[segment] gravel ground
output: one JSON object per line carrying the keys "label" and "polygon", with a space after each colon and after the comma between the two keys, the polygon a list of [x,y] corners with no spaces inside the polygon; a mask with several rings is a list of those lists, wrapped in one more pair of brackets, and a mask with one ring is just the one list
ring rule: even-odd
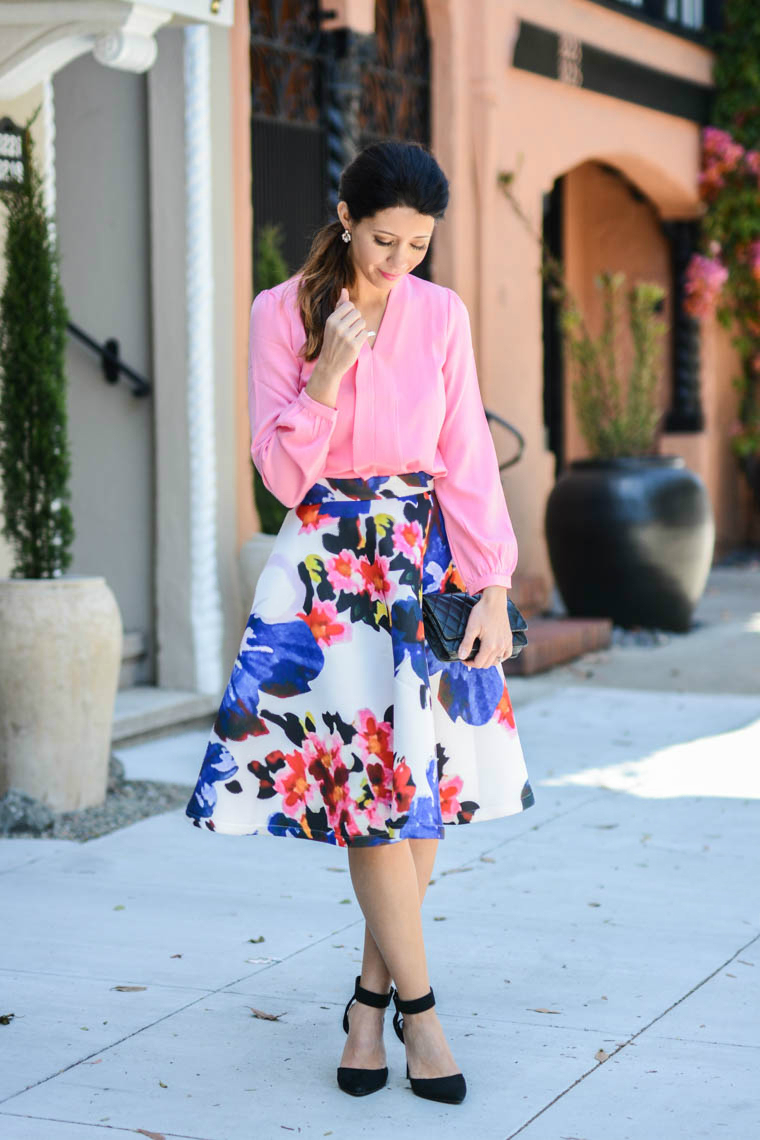
{"label": "gravel ground", "polygon": [[104,835],[146,817],[185,806],[193,790],[192,786],[165,782],[125,779],[123,765],[115,756],[111,756],[106,797],[102,804],[75,811],[55,812],[38,800],[12,788],[0,801],[0,837],[28,837],[75,840],[81,842]]}

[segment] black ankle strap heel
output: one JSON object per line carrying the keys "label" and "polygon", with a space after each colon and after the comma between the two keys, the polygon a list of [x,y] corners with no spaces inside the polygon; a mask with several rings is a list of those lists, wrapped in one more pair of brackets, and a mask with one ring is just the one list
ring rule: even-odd
{"label": "black ankle strap heel", "polygon": [[[406,1075],[410,1082],[412,1090],[416,1095],[429,1099],[455,1104],[462,1102],[466,1094],[466,1082],[462,1073],[434,1078],[417,1078],[410,1076],[407,1062]],[[394,1028],[400,1040],[404,1042],[402,1014],[416,1014],[436,1005],[432,987],[428,993],[419,998],[406,1001],[399,998],[397,991],[393,990],[393,999],[396,1009],[393,1020]]]}
{"label": "black ankle strap heel", "polygon": [[435,1000],[432,988],[430,988],[428,993],[419,998],[406,1001],[399,998],[397,992],[393,991],[393,999],[396,1010],[393,1017],[393,1026],[399,1038],[403,1043],[403,1019],[400,1014],[405,1013],[412,1014],[422,1012],[435,1005]]}
{"label": "black ankle strap heel", "polygon": [[[388,1076],[387,1066],[377,1069],[369,1069],[339,1066],[337,1070],[337,1083],[342,1090],[356,1096],[365,1095],[378,1090],[386,1084]],[[343,1019],[343,1029],[348,1035],[349,1029],[348,1011],[354,1001],[377,1008],[387,1008],[395,992],[393,988],[386,994],[381,994],[368,990],[360,984],[360,974],[355,978],[355,989],[345,1008]]]}

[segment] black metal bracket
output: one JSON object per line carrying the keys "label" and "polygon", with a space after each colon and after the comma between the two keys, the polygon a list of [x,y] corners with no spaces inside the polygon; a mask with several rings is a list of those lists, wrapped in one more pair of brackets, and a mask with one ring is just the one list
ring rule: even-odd
{"label": "black metal bracket", "polygon": [[68,322],[67,330],[100,357],[102,370],[106,381],[112,384],[117,383],[122,372],[131,382],[131,391],[134,396],[141,397],[149,395],[152,390],[152,384],[126,364],[120,357],[120,348],[119,341],[114,338],[108,338],[102,345],[72,322]]}
{"label": "black metal bracket", "polygon": [[672,384],[670,405],[663,424],[663,432],[700,432],[704,430],[705,420],[701,399],[700,382],[700,341],[701,327],[698,319],[688,314],[684,308],[685,290],[685,275],[691,255],[699,248],[700,220],[670,220],[661,223],[663,233],[670,246],[671,259],[672,301]]}

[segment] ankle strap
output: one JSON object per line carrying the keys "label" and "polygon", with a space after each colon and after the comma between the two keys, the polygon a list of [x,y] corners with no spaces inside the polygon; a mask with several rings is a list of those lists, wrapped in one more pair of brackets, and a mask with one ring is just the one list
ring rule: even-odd
{"label": "ankle strap", "polygon": [[397,991],[393,990],[393,999],[397,1012],[408,1014],[412,1014],[424,1011],[435,1005],[435,1000],[432,988],[430,988],[428,993],[418,998],[406,1001],[398,997]]}
{"label": "ankle strap", "polygon": [[390,1004],[391,996],[395,994],[393,987],[387,994],[381,994],[367,989],[360,985],[360,979],[361,975],[357,975],[355,981],[355,989],[354,996],[356,1000],[373,1007],[380,1008],[385,1008]]}

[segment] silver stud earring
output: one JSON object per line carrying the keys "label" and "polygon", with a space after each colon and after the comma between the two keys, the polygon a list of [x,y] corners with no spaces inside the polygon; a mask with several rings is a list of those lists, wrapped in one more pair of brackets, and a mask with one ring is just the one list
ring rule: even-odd
{"label": "silver stud earring", "polygon": [[348,229],[344,229],[344,230],[341,236],[343,241],[347,243],[351,241],[351,234]]}

